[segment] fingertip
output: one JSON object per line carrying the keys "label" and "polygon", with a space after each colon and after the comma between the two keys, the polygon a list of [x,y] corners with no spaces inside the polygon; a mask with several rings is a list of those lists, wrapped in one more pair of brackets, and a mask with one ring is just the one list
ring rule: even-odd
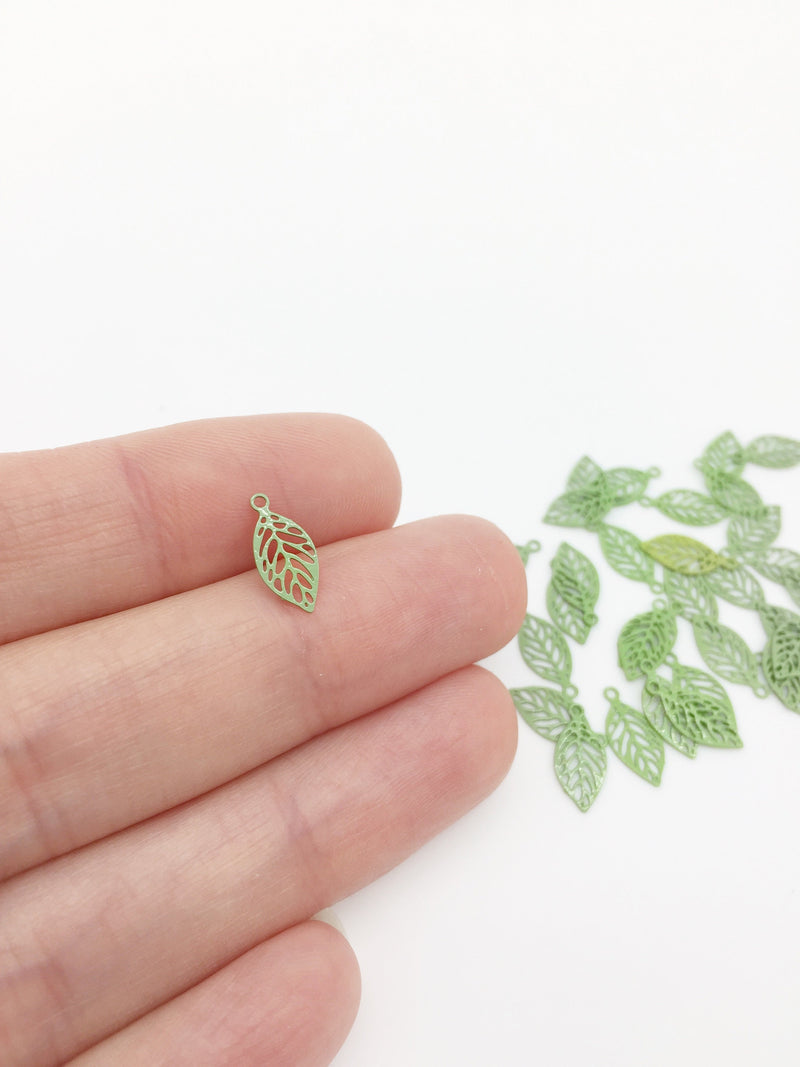
{"label": "fingertip", "polygon": [[466,756],[475,762],[469,774],[482,790],[479,799],[487,796],[497,788],[506,776],[515,758],[518,741],[518,716],[508,689],[496,675],[484,667],[476,665],[465,669],[462,673],[464,682],[468,686],[473,715],[471,744]]}
{"label": "fingertip", "polygon": [[[365,457],[369,458],[370,477],[363,491],[370,494],[369,507],[374,519],[374,529],[390,528],[395,522],[400,508],[402,493],[402,482],[398,463],[385,438],[371,425],[352,416],[339,415],[330,417],[340,422],[343,436],[347,435],[350,439],[354,462],[363,464]],[[364,500],[350,503],[363,510]]]}

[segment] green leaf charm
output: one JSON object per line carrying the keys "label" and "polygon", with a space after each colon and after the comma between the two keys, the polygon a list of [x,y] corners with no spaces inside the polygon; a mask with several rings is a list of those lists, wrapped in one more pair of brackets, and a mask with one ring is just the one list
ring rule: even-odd
{"label": "green leaf charm", "polygon": [[800,714],[800,616],[785,609],[773,608],[765,605],[760,612],[763,623],[769,635],[767,645],[762,657],[762,670],[771,689],[786,707],[795,712]]}
{"label": "green leaf charm", "polygon": [[790,549],[771,547],[760,553],[755,554],[747,560],[757,571],[765,577],[779,584],[784,584],[786,575],[793,572],[800,575],[800,554]]}
{"label": "green leaf charm", "polygon": [[651,477],[651,472],[637,470],[632,468],[615,468],[605,472],[607,487],[613,501],[613,507],[623,506],[642,499]]}
{"label": "green leaf charm", "polygon": [[705,474],[707,487],[714,500],[729,511],[736,514],[757,516],[763,512],[764,506],[760,496],[753,486],[736,476],[715,471]]}
{"label": "green leaf charm", "polygon": [[678,572],[666,570],[664,576],[664,590],[672,609],[685,618],[691,620],[698,617],[718,618],[718,605],[706,578],[702,576],[685,575]]}
{"label": "green leaf charm", "polygon": [[800,605],[800,555],[792,550],[780,548],[769,548],[762,554],[751,557],[749,561],[754,568],[765,577],[782,584],[796,604]]}
{"label": "green leaf charm", "polygon": [[603,524],[599,527],[598,533],[602,552],[609,565],[619,573],[628,578],[652,584],[655,579],[654,569],[652,561],[642,550],[641,542],[634,535],[623,529]]}
{"label": "green leaf charm", "polygon": [[727,516],[727,511],[711,498],[693,490],[677,489],[665,493],[658,497],[653,503],[663,514],[672,519],[687,525],[700,526],[713,525]]}
{"label": "green leaf charm", "polygon": [[697,747],[696,743],[677,729],[666,714],[665,695],[670,689],[670,683],[660,676],[654,675],[646,681],[642,694],[642,710],[648,722],[659,735],[676,750],[691,758],[696,756]]}
{"label": "green leaf charm", "polygon": [[586,455],[580,459],[571,472],[568,478],[567,485],[567,491],[583,490],[600,479],[603,474],[603,469]]}
{"label": "green leaf charm", "polygon": [[667,569],[686,575],[702,575],[710,572],[721,566],[735,566],[731,561],[721,556],[700,542],[680,534],[667,534],[655,538],[641,545],[642,551]]}
{"label": "green leaf charm", "polygon": [[711,675],[691,667],[676,665],[673,669],[672,685],[663,688],[661,694],[667,716],[679,732],[697,743],[713,747],[730,748],[739,748],[743,746],[737,731],[735,717],[731,703],[724,689]]}
{"label": "green leaf charm", "polygon": [[562,543],[551,563],[552,575],[547,591],[547,604],[549,613],[554,623],[564,632],[580,643],[584,643],[591,627],[598,621],[594,611],[599,594],[599,578],[592,562],[584,555],[566,543]]}
{"label": "green leaf charm", "polygon": [[800,463],[800,441],[778,436],[763,436],[755,439],[745,450],[745,457],[747,461],[763,467],[780,469],[793,467]]}
{"label": "green leaf charm", "polygon": [[764,594],[760,585],[753,575],[743,565],[728,569],[718,569],[706,575],[704,580],[708,587],[718,596],[737,606],[745,608],[756,609],[764,602]]}
{"label": "green leaf charm", "polygon": [[[584,644],[588,637],[592,623],[588,623],[582,613],[572,606],[568,602],[559,592],[551,580],[548,584],[546,592],[546,606],[551,619],[562,632],[580,644]],[[596,621],[596,616],[591,616],[592,620]]]}
{"label": "green leaf charm", "polygon": [[694,637],[699,651],[704,661],[714,672],[727,681],[750,686],[758,696],[767,696],[759,676],[757,660],[742,638],[731,629],[710,618],[695,618],[693,622]]}
{"label": "green leaf charm", "polygon": [[720,472],[737,475],[741,473],[745,464],[744,450],[732,433],[725,432],[712,441],[696,465],[705,472]]}
{"label": "green leaf charm", "polygon": [[544,687],[525,687],[511,690],[511,696],[520,715],[531,728],[547,740],[556,741],[571,719],[570,709],[571,704],[560,691]]}
{"label": "green leaf charm", "polygon": [[267,495],[258,493],[250,497],[250,505],[257,512],[258,517],[253,536],[253,554],[258,572],[267,586],[281,598],[309,612],[314,610],[318,588],[319,566],[316,548],[307,533],[296,523],[271,511]]}
{"label": "green leaf charm", "polygon": [[561,733],[557,740],[554,759],[556,775],[564,790],[582,812],[586,812],[596,798],[604,781],[607,765],[605,737],[591,730],[582,709],[575,704],[572,709],[572,721]]}
{"label": "green leaf charm", "polygon": [[663,741],[641,712],[621,702],[618,692],[613,689],[606,689],[605,694],[610,703],[605,725],[606,738],[609,746],[623,763],[645,780],[654,785],[660,784],[665,758]]}
{"label": "green leaf charm", "polygon": [[665,660],[677,639],[677,629],[674,616],[670,611],[657,608],[651,611],[633,618],[623,628],[618,639],[619,663],[629,680],[654,672]]}
{"label": "green leaf charm", "polygon": [[559,685],[565,690],[569,684],[572,667],[570,651],[563,637],[557,629],[550,622],[528,614],[519,633],[518,641],[523,660],[529,668],[545,680]]}
{"label": "green leaf charm", "polygon": [[737,555],[746,555],[752,553],[758,553],[767,548],[778,536],[781,526],[781,509],[777,507],[766,507],[758,517],[744,516],[737,516],[731,519],[727,532],[729,548]]}
{"label": "green leaf charm", "polygon": [[571,491],[557,498],[551,505],[544,517],[543,522],[552,525],[592,529],[600,522],[609,509],[602,487],[598,484],[584,489]]}

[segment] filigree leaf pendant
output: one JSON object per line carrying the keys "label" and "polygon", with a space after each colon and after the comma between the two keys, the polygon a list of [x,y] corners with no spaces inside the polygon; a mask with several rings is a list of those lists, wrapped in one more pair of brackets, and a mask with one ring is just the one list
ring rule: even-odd
{"label": "filigree leaf pendant", "polygon": [[278,596],[308,612],[313,612],[316,603],[319,575],[319,567],[317,551],[309,535],[294,521],[271,511],[268,498],[261,492],[250,497],[250,505],[257,512],[258,517],[253,536],[253,550],[256,567],[265,584]]}

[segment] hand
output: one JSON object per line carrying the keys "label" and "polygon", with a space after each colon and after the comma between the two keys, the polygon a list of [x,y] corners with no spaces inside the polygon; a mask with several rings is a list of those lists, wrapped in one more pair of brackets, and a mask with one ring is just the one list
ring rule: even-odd
{"label": "hand", "polygon": [[[343,1040],[357,1010],[360,976],[349,946],[333,928],[309,917],[383,873],[489,793],[509,767],[517,740],[515,712],[504,686],[473,663],[507,643],[521,623],[525,600],[524,572],[513,546],[490,523],[467,517],[438,518],[391,529],[400,498],[396,467],[382,440],[361,424],[341,417],[292,415],[206,421],[48,452],[0,456],[0,1051],[4,1067],[52,1065],[307,1065],[328,1064]],[[253,565],[251,494],[267,491],[274,509],[300,523],[318,543],[320,593],[313,615],[282,601],[263,584]]]}

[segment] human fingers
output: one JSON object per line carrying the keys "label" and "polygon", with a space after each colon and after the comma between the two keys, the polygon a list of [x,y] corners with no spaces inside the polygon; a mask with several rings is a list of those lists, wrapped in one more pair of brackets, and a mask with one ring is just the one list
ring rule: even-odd
{"label": "human fingers", "polygon": [[0,790],[0,873],[4,878],[202,794],[326,730],[397,699],[447,673],[492,654],[514,635],[526,608],[524,570],[513,544],[490,522],[463,516],[433,519],[344,541],[320,549],[324,580],[313,617],[269,594],[255,571],[123,613],[24,640],[0,649]]}
{"label": "human fingers", "polygon": [[0,1028],[12,1067],[43,1067],[73,1056],[199,982],[255,945],[375,879],[475,804],[499,782],[511,762],[516,742],[516,715],[507,691],[495,677],[473,666],[446,677],[394,705],[333,730],[197,800],[10,880],[0,890]]}
{"label": "human fingers", "polygon": [[339,933],[323,922],[309,921],[293,927],[256,946],[186,992],[170,1000],[70,1062],[69,1067],[177,1067],[325,1067],[330,1063],[351,1028],[358,1006],[360,983],[359,969],[350,946]]}
{"label": "human fingers", "polygon": [[366,425],[342,416],[297,414],[204,420],[56,450],[0,455],[0,483],[4,487],[0,514],[0,643],[153,601],[239,573],[252,565],[252,532],[256,518],[248,502],[253,493],[268,492],[273,508],[303,526],[318,545],[391,526],[400,501],[397,467],[385,443]]}

